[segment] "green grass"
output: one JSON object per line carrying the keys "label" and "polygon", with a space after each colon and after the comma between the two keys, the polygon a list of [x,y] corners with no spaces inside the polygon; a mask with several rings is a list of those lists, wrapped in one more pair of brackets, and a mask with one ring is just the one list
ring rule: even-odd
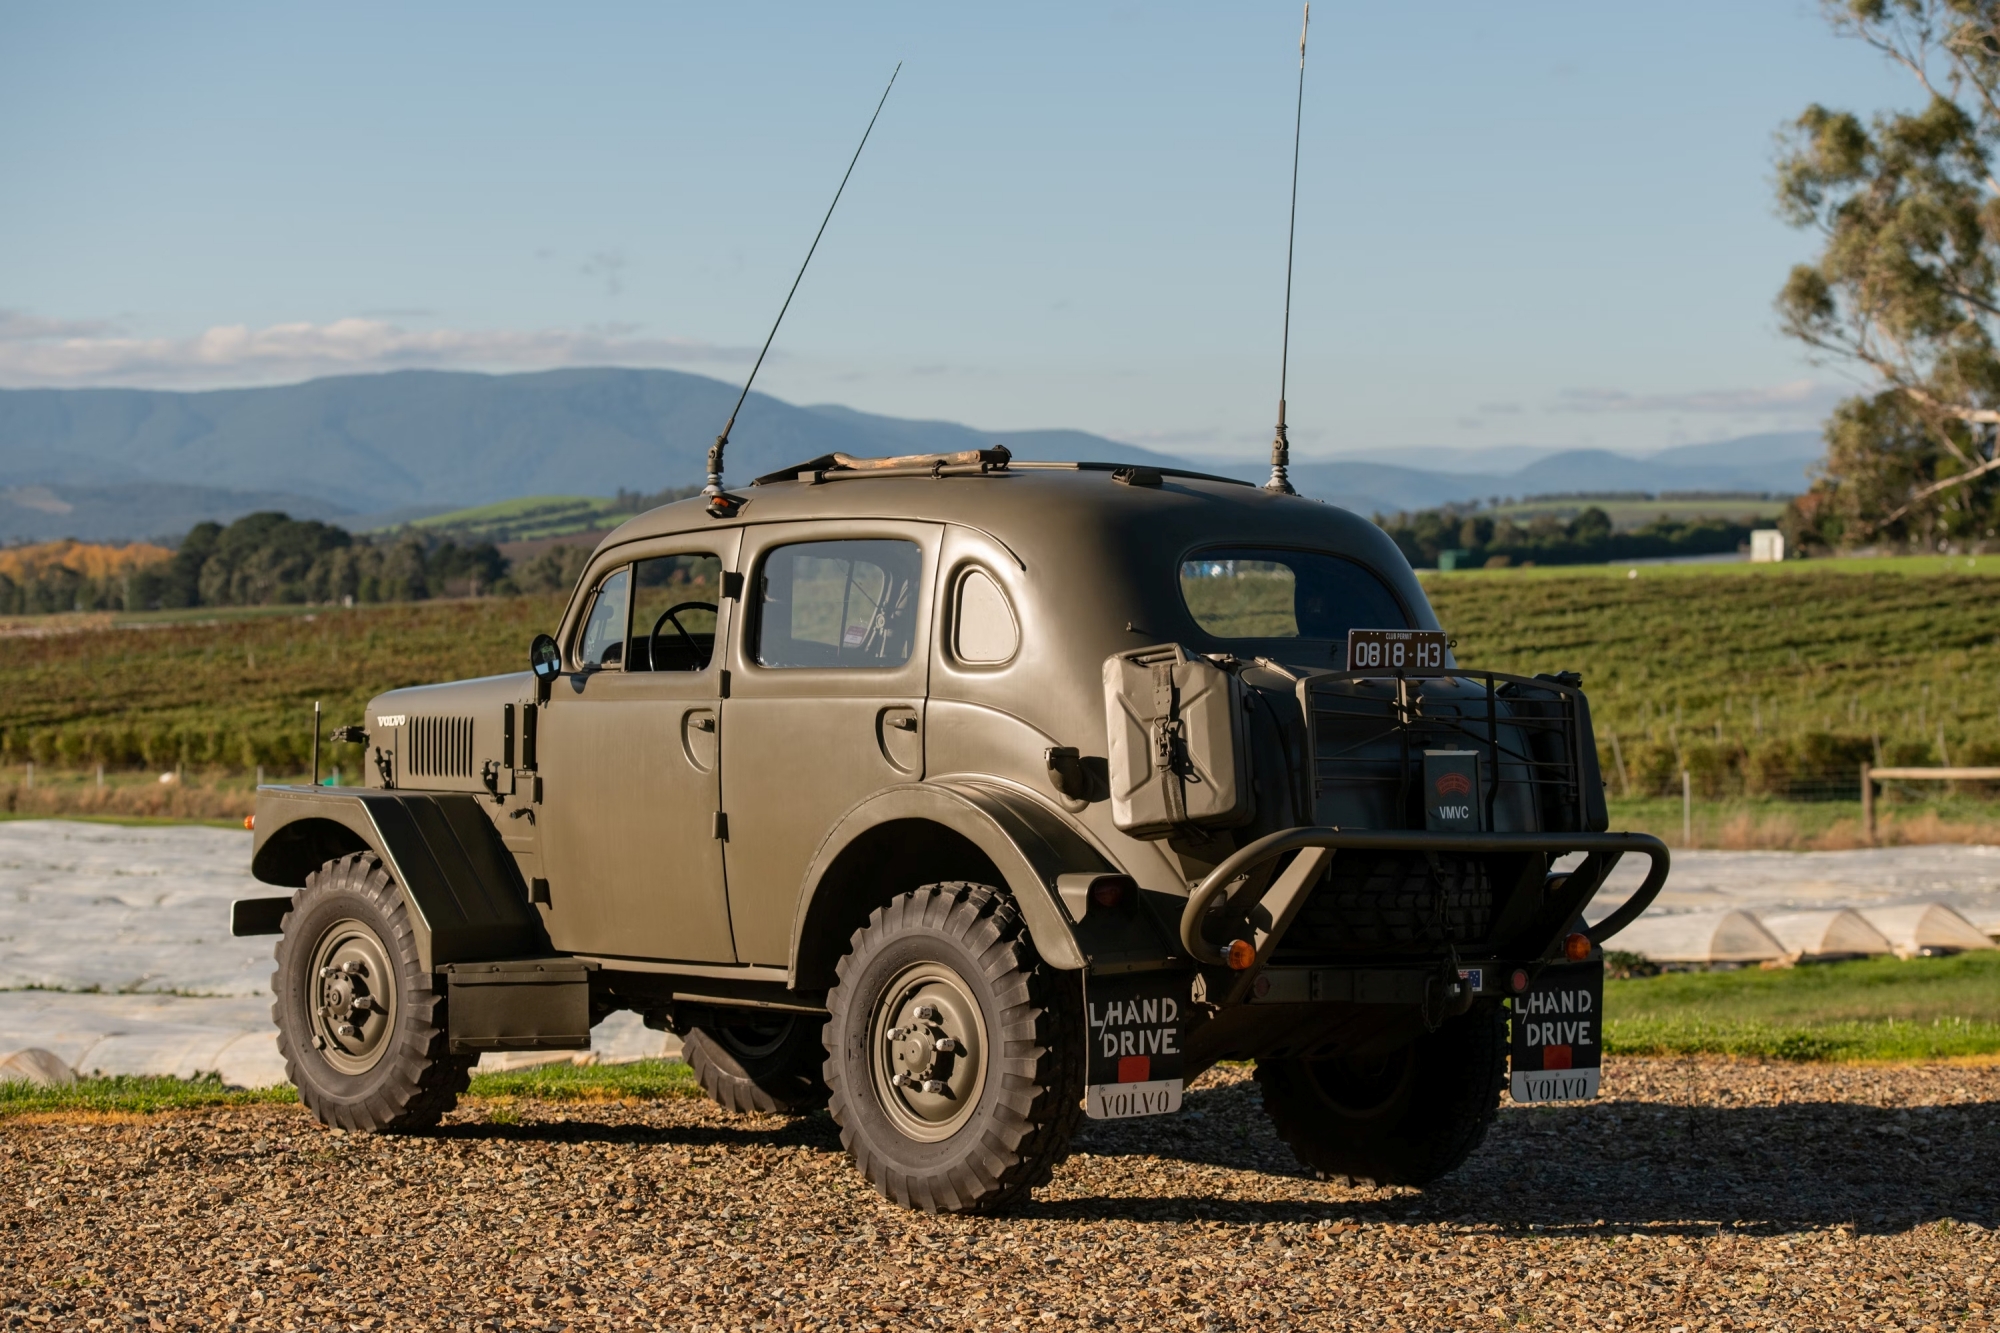
{"label": "green grass", "polygon": [[[215,1075],[194,1079],[153,1076],[91,1077],[61,1088],[43,1088],[20,1082],[0,1082],[0,1116],[61,1112],[148,1114],[163,1111],[266,1104],[297,1104],[296,1090],[288,1086],[249,1090],[226,1087]],[[505,1103],[526,1099],[547,1101],[640,1100],[701,1095],[689,1066],[679,1061],[642,1061],[624,1064],[579,1067],[565,1064],[502,1073],[474,1074],[469,1091],[470,1098],[502,1102],[497,1118],[506,1119],[512,1113]]]}
{"label": "green grass", "polygon": [[[0,671],[9,685],[0,732],[0,761],[15,763],[32,758],[43,766],[150,765],[156,773],[180,763],[245,771],[260,763],[273,773],[299,771],[309,763],[313,701],[323,702],[325,730],[361,719],[366,700],[385,689],[524,669],[533,635],[554,628],[565,599],[553,595],[349,608],[316,608],[306,613],[163,620],[142,628],[99,628],[37,637],[0,635]],[[353,767],[360,751],[326,744],[322,761]]]}
{"label": "green grass", "polygon": [[506,1098],[566,1101],[632,1098],[640,1100],[702,1096],[690,1066],[680,1060],[650,1060],[621,1064],[586,1066],[557,1064],[510,1072],[474,1074],[469,1095],[480,1098]]}
{"label": "green grass", "polygon": [[45,1088],[21,1082],[0,1082],[0,1116],[50,1112],[144,1113],[222,1106],[296,1103],[296,1093],[290,1086],[250,1090],[228,1088],[214,1075],[192,1080],[161,1076],[114,1076],[83,1079],[65,1087]]}
{"label": "green grass", "polygon": [[634,516],[634,511],[607,497],[560,496],[525,497],[423,518],[408,525],[419,530],[447,535],[463,541],[520,541],[593,532],[615,527]]}
{"label": "green grass", "polygon": [[[1636,794],[1678,795],[1678,767],[1690,754],[1740,752],[1814,732],[1852,738],[1865,749],[1878,737],[1888,760],[1918,764],[1979,762],[2000,747],[2000,600],[1995,595],[2000,559],[1988,556],[1803,562],[1775,565],[1646,567],[1633,579],[1619,568],[1471,572],[1427,576],[1424,584],[1463,664],[1527,673],[1571,669],[1582,672],[1614,796],[1625,787],[1609,750],[1615,734]],[[1698,784],[1697,795],[1731,795],[1726,785],[1705,792]],[[1851,783],[1846,767],[1830,778]]]}
{"label": "green grass", "polygon": [[2000,952],[1978,952],[1932,959],[1879,958],[1770,971],[1696,972],[1606,982],[1606,1054],[1712,1054],[1792,1060],[1913,1061],[2000,1055]]}

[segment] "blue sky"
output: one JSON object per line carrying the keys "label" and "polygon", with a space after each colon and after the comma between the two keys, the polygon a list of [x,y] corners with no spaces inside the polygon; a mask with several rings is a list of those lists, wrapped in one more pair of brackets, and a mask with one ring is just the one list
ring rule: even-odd
{"label": "blue sky", "polygon": [[[758,385],[782,398],[1004,428],[1068,425],[1183,453],[1259,453],[1274,417],[1298,6],[1239,4],[1082,6],[9,5],[0,18],[0,384],[213,387],[414,365],[506,370],[573,364],[662,365],[735,379],[747,368],[891,67],[905,69]],[[1769,204],[1774,131],[1813,100],[1867,110],[1912,101],[1911,85],[1859,44],[1835,39],[1811,2],[1359,6],[1325,1],[1316,9],[1307,78],[1290,414],[1300,452],[1389,454],[1420,467],[1444,450],[1597,445],[1631,452],[1816,423],[1848,385],[1777,335],[1770,299],[1811,240],[1781,225]]]}

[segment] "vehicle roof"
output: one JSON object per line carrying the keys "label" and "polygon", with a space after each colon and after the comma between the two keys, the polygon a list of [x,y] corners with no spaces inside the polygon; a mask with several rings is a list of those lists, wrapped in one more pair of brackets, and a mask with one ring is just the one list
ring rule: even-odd
{"label": "vehicle roof", "polygon": [[[891,519],[953,523],[983,530],[1024,556],[1032,549],[1054,554],[1087,533],[1094,548],[1110,529],[1147,547],[1207,540],[1305,546],[1335,551],[1406,573],[1408,563],[1375,524],[1344,509],[1305,497],[1283,495],[1227,478],[1092,463],[1016,464],[994,471],[943,476],[830,474],[828,480],[771,480],[733,491],[745,501],[730,519],[713,518],[699,496],[639,514],[608,535],[599,550],[654,537],[764,523],[835,519]],[[1158,485],[1128,484],[1121,477],[1151,471]]]}

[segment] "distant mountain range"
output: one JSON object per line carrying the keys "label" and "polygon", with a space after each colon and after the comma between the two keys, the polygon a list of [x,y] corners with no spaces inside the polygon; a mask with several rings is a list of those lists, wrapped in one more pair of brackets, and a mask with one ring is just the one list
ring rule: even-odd
{"label": "distant mountain range", "polygon": [[[101,389],[0,390],[0,541],[171,537],[203,518],[225,519],[266,507],[363,526],[531,495],[611,494],[621,488],[649,491],[701,481],[705,454],[738,389],[724,382],[679,372],[606,368],[505,375],[423,371],[331,378],[282,387],[195,392]],[[1443,449],[1430,467],[1421,451],[1301,462],[1292,471],[1302,492],[1364,512],[1428,507],[1452,501],[1572,491],[1710,490],[1796,492],[1822,448],[1816,433],[1798,432],[1674,449],[1641,458],[1600,451],[1495,451],[1512,470],[1472,471],[1469,451]],[[1007,446],[1018,457],[1178,465],[1260,480],[1268,466],[1244,459],[1182,459],[1071,429],[989,432],[951,422],[905,420],[833,406],[798,406],[753,393],[739,417],[727,460],[733,482],[832,451],[876,454]]]}

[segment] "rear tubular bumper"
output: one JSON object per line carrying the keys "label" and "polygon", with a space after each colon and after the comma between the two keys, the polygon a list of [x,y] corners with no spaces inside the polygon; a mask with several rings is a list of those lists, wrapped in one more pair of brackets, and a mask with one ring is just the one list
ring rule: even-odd
{"label": "rear tubular bumper", "polygon": [[[1603,921],[1583,932],[1598,946],[1628,925],[1651,904],[1665,883],[1671,861],[1665,843],[1648,834],[1597,832],[1471,834],[1389,830],[1345,830],[1328,826],[1310,826],[1278,831],[1239,849],[1214,869],[1190,895],[1180,920],[1180,940],[1190,957],[1208,965],[1224,965],[1223,953],[1206,939],[1202,928],[1217,900],[1226,897],[1225,918],[1243,919],[1262,906],[1262,924],[1255,928],[1256,966],[1264,965],[1333,857],[1344,851],[1401,851],[1458,854],[1542,853],[1556,856],[1584,852],[1585,860],[1572,870],[1550,876],[1544,891],[1544,907],[1536,916],[1553,936],[1574,921],[1624,855],[1637,852],[1649,857],[1649,870],[1637,892]],[[1274,876],[1257,874],[1271,863],[1289,855],[1293,860]]]}

